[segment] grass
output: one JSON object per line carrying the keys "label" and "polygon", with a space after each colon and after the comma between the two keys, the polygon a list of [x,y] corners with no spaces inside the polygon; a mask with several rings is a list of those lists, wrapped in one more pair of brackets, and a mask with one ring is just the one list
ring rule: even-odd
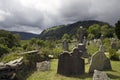
{"label": "grass", "polygon": [[[57,61],[58,63],[57,59],[55,59],[51,61],[51,67],[50,71],[43,71],[45,72],[39,71],[40,72],[36,71],[34,72],[30,75],[29,76],[27,79],[28,80],[93,80],[91,75],[88,74],[89,64],[87,64],[87,60],[84,62],[86,62],[85,65],[85,74],[83,75],[71,76],[69,77],[57,74],[56,71],[57,73]],[[111,71],[105,71],[111,79],[112,80],[120,80],[120,62],[118,61],[111,61],[112,67],[113,70]]]}

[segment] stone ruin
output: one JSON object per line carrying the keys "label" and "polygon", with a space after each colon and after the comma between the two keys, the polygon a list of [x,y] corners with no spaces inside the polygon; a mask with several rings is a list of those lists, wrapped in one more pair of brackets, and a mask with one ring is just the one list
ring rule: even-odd
{"label": "stone ruin", "polygon": [[105,70],[111,70],[112,69],[111,66],[110,60],[108,59],[104,53],[105,52],[99,51],[97,52],[96,53],[92,55],[90,63],[89,73],[93,73],[95,69],[98,70],[104,71]]}
{"label": "stone ruin", "polygon": [[80,52],[78,48],[74,48],[72,52],[73,53],[66,52],[66,51],[59,55],[58,66],[57,73],[64,75],[68,75],[66,76],[73,75],[77,75],[84,74],[85,70],[85,68],[84,59],[81,58],[83,53],[81,51]]}
{"label": "stone ruin", "polygon": [[14,79],[16,75],[16,71],[19,69],[21,69],[21,66],[23,62],[23,57],[20,58],[12,61],[11,61],[7,63],[2,63],[1,61],[0,66],[0,80],[10,80]]}
{"label": "stone ruin", "polygon": [[96,70],[94,70],[93,79],[94,80],[110,80],[110,79],[105,72]]}

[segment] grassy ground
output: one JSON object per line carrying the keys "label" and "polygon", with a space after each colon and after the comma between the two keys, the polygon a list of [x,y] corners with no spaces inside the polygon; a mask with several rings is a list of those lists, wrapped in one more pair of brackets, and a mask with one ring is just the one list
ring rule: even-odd
{"label": "grassy ground", "polygon": [[[67,77],[62,75],[56,74],[57,68],[57,61],[58,63],[57,59],[55,59],[51,61],[51,70],[49,71],[42,72],[38,71],[40,72],[36,71],[30,75],[27,79],[28,80],[92,80],[92,76],[88,74],[89,64],[88,65],[86,60],[85,63],[86,61],[85,66],[85,74],[84,75],[76,76]],[[105,71],[109,74],[108,75],[111,79],[112,80],[120,80],[120,62],[118,61],[111,61],[112,66],[113,70],[111,71]]]}

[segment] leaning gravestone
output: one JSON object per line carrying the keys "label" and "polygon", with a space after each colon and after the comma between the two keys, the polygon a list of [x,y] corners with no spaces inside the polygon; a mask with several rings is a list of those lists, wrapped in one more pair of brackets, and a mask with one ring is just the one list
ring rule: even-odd
{"label": "leaning gravestone", "polygon": [[110,60],[108,59],[104,53],[105,52],[99,51],[94,54],[92,56],[90,64],[89,73],[93,73],[95,69],[103,71],[101,70],[111,70],[112,68],[111,67]]}
{"label": "leaning gravestone", "polygon": [[64,75],[69,75],[67,76],[72,75],[78,75],[83,74],[85,70],[84,65],[84,59],[81,58],[82,53],[81,51],[80,53],[78,48],[75,48],[72,53],[66,52],[62,52],[64,53],[60,54],[58,62],[58,66],[57,73]]}
{"label": "leaning gravestone", "polygon": [[94,70],[93,79],[94,80],[110,80],[110,79],[105,72],[96,70]]}
{"label": "leaning gravestone", "polygon": [[69,46],[67,40],[66,39],[62,42],[62,46],[64,50],[64,51],[68,51],[69,50]]}

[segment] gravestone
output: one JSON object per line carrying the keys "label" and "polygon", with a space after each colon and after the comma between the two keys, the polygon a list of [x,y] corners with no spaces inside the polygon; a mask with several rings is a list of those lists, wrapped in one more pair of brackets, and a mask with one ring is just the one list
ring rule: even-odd
{"label": "gravestone", "polygon": [[92,55],[90,64],[89,73],[93,73],[95,69],[103,71],[104,70],[111,70],[112,69],[111,66],[110,60],[108,59],[104,53],[104,52],[99,51],[97,52],[96,53]]}
{"label": "gravestone", "polygon": [[65,75],[70,75],[71,71],[70,73],[71,67],[71,54],[70,56],[69,52],[66,51],[64,52],[63,53],[59,55],[58,66],[57,73]]}
{"label": "gravestone", "polygon": [[100,40],[101,40],[101,44],[99,50],[100,51],[105,52],[105,49],[103,39],[103,35],[101,35]]}
{"label": "gravestone", "polygon": [[117,45],[115,40],[111,42],[111,49],[115,49],[116,50],[117,49]]}
{"label": "gravestone", "polygon": [[105,52],[105,49],[104,45],[100,45],[99,51],[104,52]]}
{"label": "gravestone", "polygon": [[64,50],[64,51],[68,51],[69,50],[69,46],[67,40],[66,39],[62,42],[62,46]]}
{"label": "gravestone", "polygon": [[86,47],[86,41],[87,43],[86,37],[84,36],[83,43]]}
{"label": "gravestone", "polygon": [[72,53],[67,52],[63,52],[63,53],[59,55],[58,66],[57,73],[64,75],[69,75],[67,76],[72,75],[79,75],[84,73],[85,72],[84,63],[84,59],[81,58],[81,57],[83,53],[79,51],[79,49],[78,48],[74,48],[72,52]]}
{"label": "gravestone", "polygon": [[81,50],[80,52],[78,48],[74,48],[72,53],[70,54],[72,54],[71,58],[72,56],[71,61],[72,64],[71,65],[72,69],[71,67],[71,73],[72,75],[76,75],[83,74],[85,71],[84,59],[81,58],[83,54],[83,52]]}
{"label": "gravestone", "polygon": [[96,70],[94,70],[93,79],[94,80],[110,80],[110,79],[105,72]]}
{"label": "gravestone", "polygon": [[82,57],[87,58],[90,56],[88,55],[87,50],[84,44],[83,43],[79,43],[81,44],[78,44],[78,48],[81,52],[82,51],[83,54]]}
{"label": "gravestone", "polygon": [[44,61],[42,62],[37,62],[37,71],[46,71],[50,70],[50,62],[48,61]]}

